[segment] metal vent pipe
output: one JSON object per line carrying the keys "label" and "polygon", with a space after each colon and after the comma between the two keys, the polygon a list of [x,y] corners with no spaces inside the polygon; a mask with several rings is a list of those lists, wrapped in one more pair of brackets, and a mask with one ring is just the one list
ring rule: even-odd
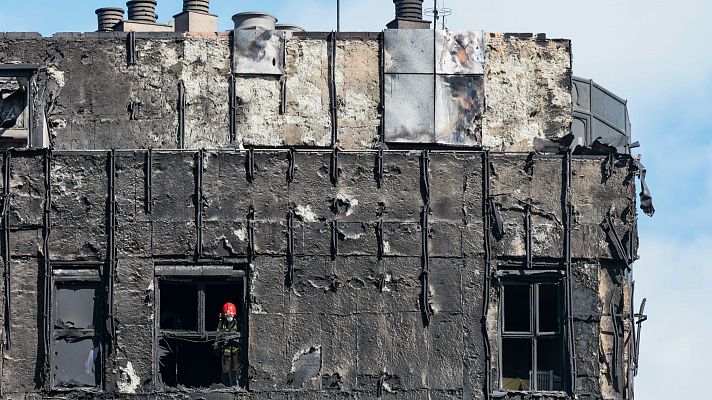
{"label": "metal vent pipe", "polygon": [[157,4],[157,0],[131,0],[126,3],[128,8],[128,19],[131,21],[141,22],[155,24],[157,20],[157,16],[155,10]]}
{"label": "metal vent pipe", "polygon": [[183,0],[183,12],[194,12],[206,14],[209,14],[209,0]]}
{"label": "metal vent pipe", "polygon": [[124,10],[121,8],[100,8],[95,11],[98,19],[98,31],[103,32],[113,31],[116,25],[123,20],[124,16]]}
{"label": "metal vent pipe", "polygon": [[423,0],[393,0],[395,5],[396,11],[396,18],[399,18],[415,20],[422,20],[423,16]]}
{"label": "metal vent pipe", "polygon": [[235,14],[232,18],[235,25],[235,29],[256,29],[258,28],[266,30],[275,30],[275,25],[277,21],[277,18],[269,14],[261,12],[246,12]]}

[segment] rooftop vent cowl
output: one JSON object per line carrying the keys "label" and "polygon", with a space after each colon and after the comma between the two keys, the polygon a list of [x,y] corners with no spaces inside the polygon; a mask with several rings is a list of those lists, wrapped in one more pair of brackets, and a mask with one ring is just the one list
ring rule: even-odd
{"label": "rooftop vent cowl", "polygon": [[275,25],[277,21],[277,18],[270,14],[261,12],[244,12],[236,14],[232,17],[235,25],[235,29],[254,29],[275,30]]}
{"label": "rooftop vent cowl", "polygon": [[113,31],[115,26],[123,20],[124,16],[124,10],[121,8],[100,8],[95,11],[98,19],[98,32],[104,32]]}
{"label": "rooftop vent cowl", "polygon": [[209,0],[183,0],[183,12],[193,12],[205,14],[209,14]]}
{"label": "rooftop vent cowl", "polygon": [[396,18],[386,26],[390,29],[430,29],[430,21],[423,20],[423,0],[393,0],[394,4],[395,4]]}
{"label": "rooftop vent cowl", "polygon": [[128,8],[128,19],[131,21],[155,24],[158,17],[155,12],[157,0],[131,0],[126,3]]}

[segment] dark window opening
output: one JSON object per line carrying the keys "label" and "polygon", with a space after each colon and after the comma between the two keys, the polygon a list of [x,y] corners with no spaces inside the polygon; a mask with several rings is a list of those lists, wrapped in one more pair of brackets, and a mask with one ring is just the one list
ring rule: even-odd
{"label": "dark window opening", "polygon": [[0,148],[14,148],[25,147],[28,145],[30,125],[30,111],[28,106],[30,103],[30,81],[34,70],[12,65],[0,65]]}
{"label": "dark window opening", "polygon": [[532,361],[531,357],[532,351],[532,343],[531,339],[521,339],[507,338],[502,340],[502,360],[503,388],[510,390],[516,390],[527,391],[531,390],[530,377],[530,372],[532,369]]}
{"label": "dark window opening", "polygon": [[159,340],[159,355],[160,361],[159,366],[162,383],[167,386],[172,387],[182,386],[189,388],[222,388],[221,360],[213,349],[213,341],[195,341],[164,337]]}
{"label": "dark window opening", "polygon": [[52,345],[50,357],[51,383],[53,388],[93,388],[101,386],[102,374],[102,347],[101,343],[102,309],[101,282],[98,270],[91,271],[87,270],[85,275],[62,276],[57,270],[53,276],[53,285],[50,333],[52,340]]}
{"label": "dark window opening", "polygon": [[243,307],[243,294],[241,285],[229,284],[210,284],[206,285],[205,296],[205,330],[212,332],[217,331],[221,310],[226,301],[232,303],[236,306],[239,315]]}
{"label": "dark window opening", "polygon": [[[243,337],[245,330],[244,309],[245,305],[244,278],[231,276],[212,279],[158,278],[160,329],[157,335],[158,382],[165,387],[196,388],[210,388],[215,389],[243,385],[245,376],[244,349]],[[235,304],[236,312],[232,322],[222,318],[223,304],[230,303]]]}
{"label": "dark window opening", "polygon": [[502,311],[503,323],[501,337],[501,385],[503,389],[515,391],[564,391],[564,359],[565,353],[563,335],[563,296],[562,285],[557,282],[510,282],[503,285],[502,296]]}
{"label": "dark window opening", "polygon": [[162,282],[161,287],[160,328],[168,330],[185,330],[198,331],[197,317],[198,305],[198,287],[189,283]]}
{"label": "dark window opening", "polygon": [[504,312],[505,330],[509,332],[530,332],[531,328],[531,300],[530,285],[507,285],[506,292],[504,298]]}

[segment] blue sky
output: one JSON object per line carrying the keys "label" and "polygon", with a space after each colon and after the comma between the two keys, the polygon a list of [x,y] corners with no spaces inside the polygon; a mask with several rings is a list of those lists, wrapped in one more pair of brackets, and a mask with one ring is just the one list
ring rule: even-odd
{"label": "blue sky", "polygon": [[[649,400],[678,398],[680,391],[696,379],[707,377],[712,369],[712,319],[707,308],[712,306],[712,271],[707,264],[712,258],[712,217],[708,208],[712,201],[712,54],[708,49],[712,30],[712,3],[708,0],[598,0],[594,1],[546,0],[503,0],[493,1],[449,0],[445,4],[456,12],[447,22],[451,29],[475,28],[493,32],[546,32],[548,36],[573,39],[575,75],[593,79],[629,101],[634,138],[643,144],[639,150],[649,171],[648,181],[654,196],[657,213],[652,220],[642,215],[640,220],[641,260],[635,264],[636,292],[638,302],[644,297],[648,298],[647,312],[650,317],[643,330],[640,372],[636,384],[637,398]],[[46,35],[61,31],[92,31],[97,26],[93,9],[109,6],[124,6],[125,1],[107,0],[50,1],[46,0],[0,0],[0,31],[38,31]],[[259,10],[271,12],[283,23],[294,23],[311,30],[335,30],[335,1],[311,0],[292,1],[212,0],[211,10],[220,16],[220,29],[230,29],[230,16],[237,12]],[[391,0],[342,0],[342,30],[379,31],[392,18],[393,6]],[[179,0],[159,0],[159,21],[167,22],[182,7]]]}

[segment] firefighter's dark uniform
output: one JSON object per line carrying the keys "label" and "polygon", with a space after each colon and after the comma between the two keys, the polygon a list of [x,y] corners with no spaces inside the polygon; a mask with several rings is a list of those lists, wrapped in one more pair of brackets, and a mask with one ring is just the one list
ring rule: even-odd
{"label": "firefighter's dark uniform", "polygon": [[[222,359],[222,381],[225,386],[237,386],[240,376],[242,365],[239,342],[237,338],[230,339],[222,337],[219,335],[213,347]],[[235,317],[232,322],[228,322],[226,319],[222,318],[218,326],[218,332],[225,333],[240,333],[240,325]]]}

